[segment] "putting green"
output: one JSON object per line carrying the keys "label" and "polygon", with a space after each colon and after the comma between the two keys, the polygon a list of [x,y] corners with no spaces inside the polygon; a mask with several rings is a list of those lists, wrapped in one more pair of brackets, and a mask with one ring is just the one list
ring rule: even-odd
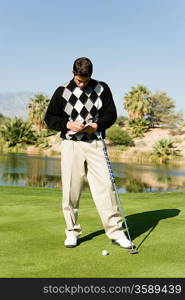
{"label": "putting green", "polygon": [[[83,229],[83,233],[79,240],[79,246],[75,248],[65,248],[63,244],[65,236],[64,231],[65,227],[63,216],[61,212],[61,191],[54,189],[23,187],[8,187],[0,186],[0,239],[1,243],[0,250],[0,277],[11,278],[15,277],[56,278],[77,278],[106,277],[111,278],[118,277],[122,278],[149,277],[165,278],[170,277],[185,277],[184,264],[184,257],[185,241],[183,237],[185,221],[184,205],[185,207],[185,192],[167,193],[127,193],[119,195],[124,207],[131,236],[138,248],[140,254],[132,255],[126,250],[112,244],[105,234],[99,217],[90,194],[86,192],[82,193],[79,214],[79,221]],[[106,250],[111,254],[107,256],[102,256],[102,250]]]}

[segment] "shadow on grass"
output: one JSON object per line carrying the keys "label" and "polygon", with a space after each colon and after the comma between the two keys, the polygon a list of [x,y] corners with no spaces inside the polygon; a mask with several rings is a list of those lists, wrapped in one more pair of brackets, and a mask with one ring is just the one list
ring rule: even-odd
{"label": "shadow on grass", "polygon": [[78,245],[80,245],[82,243],[90,240],[97,236],[102,235],[100,234],[105,234],[105,231],[103,230],[98,230],[98,231],[91,233],[85,236],[78,239]]}
{"label": "shadow on grass", "polygon": [[[160,209],[162,210],[149,211],[137,214],[130,215],[126,217],[126,220],[129,228],[129,232],[132,240],[144,233],[148,231],[148,233],[137,247],[137,249],[139,249],[143,243],[148,237],[156,227],[161,220],[174,217],[178,215],[180,213],[180,209]],[[123,226],[124,228],[124,223]]]}
{"label": "shadow on grass", "polygon": [[[130,215],[126,217],[126,221],[128,226],[130,235],[132,240],[144,233],[148,231],[148,233],[137,247],[137,249],[139,249],[143,243],[148,237],[155,228],[160,221],[160,220],[177,216],[180,212],[180,210],[178,209],[163,209],[161,210],[149,211],[141,213]],[[79,238],[78,243],[79,244],[90,240],[97,236],[98,236],[105,233],[103,229],[89,234],[83,237]],[[123,224],[123,228],[125,228],[124,223]]]}

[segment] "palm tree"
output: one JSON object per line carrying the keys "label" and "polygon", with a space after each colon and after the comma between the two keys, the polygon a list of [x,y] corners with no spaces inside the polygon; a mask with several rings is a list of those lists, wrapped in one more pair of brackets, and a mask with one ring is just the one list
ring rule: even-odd
{"label": "palm tree", "polygon": [[28,105],[28,117],[30,121],[34,124],[39,132],[40,134],[42,130],[42,129],[46,128],[46,126],[44,120],[45,113],[50,100],[47,96],[45,96],[42,94],[36,94],[34,98],[30,98],[30,101]]}
{"label": "palm tree", "polygon": [[34,132],[32,128],[32,124],[29,122],[24,121],[20,118],[15,117],[13,118],[8,118],[0,127],[0,133],[4,141],[7,142],[8,146],[11,147],[16,145],[20,143],[25,143],[30,144],[35,142],[36,138],[35,132]]}
{"label": "palm tree", "polygon": [[131,87],[131,89],[128,94],[127,92],[124,97],[124,109],[127,110],[129,118],[132,119],[140,119],[142,118],[149,113],[150,109],[151,99],[149,96],[150,95],[150,91],[144,86],[143,85],[139,85],[135,87]]}
{"label": "palm tree", "polygon": [[174,142],[172,140],[164,138],[155,143],[153,147],[153,151],[151,154],[151,158],[155,160],[159,160],[160,163],[165,162],[167,162],[172,159],[176,157],[180,156],[180,150],[179,150],[174,146]]}

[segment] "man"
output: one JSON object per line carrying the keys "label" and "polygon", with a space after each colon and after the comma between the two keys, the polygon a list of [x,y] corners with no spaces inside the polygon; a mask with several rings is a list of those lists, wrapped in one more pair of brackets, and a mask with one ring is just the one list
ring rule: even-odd
{"label": "man", "polygon": [[[62,142],[62,161],[61,165],[62,171],[63,197],[62,205],[66,226],[65,232],[66,234],[65,246],[71,248],[77,246],[77,240],[81,232],[80,224],[77,223],[78,217],[78,212],[81,190],[84,177],[86,174],[88,181],[92,196],[101,219],[106,234],[113,242],[113,243],[125,248],[131,248],[131,243],[123,232],[122,221],[116,202],[115,197],[103,152],[102,141],[98,140],[98,132],[102,133],[103,138],[105,138],[105,130],[111,126],[116,120],[117,114],[111,91],[106,83],[92,79],[93,66],[91,62],[88,58],[83,57],[75,60],[73,67],[73,79],[63,86],[58,87],[53,95],[48,107],[45,117],[45,121],[49,128],[61,132]],[[86,123],[90,126],[85,127]]]}

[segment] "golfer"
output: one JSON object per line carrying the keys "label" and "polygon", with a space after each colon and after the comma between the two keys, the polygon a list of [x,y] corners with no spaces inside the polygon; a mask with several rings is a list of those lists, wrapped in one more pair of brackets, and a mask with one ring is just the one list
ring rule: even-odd
{"label": "golfer", "polygon": [[61,132],[62,143],[61,146],[61,165],[63,196],[62,207],[66,225],[65,233],[66,237],[64,245],[69,248],[78,246],[78,237],[82,232],[80,224],[78,224],[78,213],[80,197],[84,176],[86,176],[88,181],[92,196],[103,225],[106,235],[113,243],[125,248],[131,248],[131,241],[129,241],[123,231],[122,223],[122,219],[117,207],[116,200],[103,152],[103,148],[102,141],[98,140],[98,132],[102,133],[103,138],[105,138],[105,131],[116,121],[117,115],[116,109],[110,89],[106,83],[91,78],[93,70],[93,66],[90,60],[84,56],[75,60],[73,67],[73,77],[69,82],[62,86],[58,87],[54,93],[48,106],[44,120],[49,128]]}

